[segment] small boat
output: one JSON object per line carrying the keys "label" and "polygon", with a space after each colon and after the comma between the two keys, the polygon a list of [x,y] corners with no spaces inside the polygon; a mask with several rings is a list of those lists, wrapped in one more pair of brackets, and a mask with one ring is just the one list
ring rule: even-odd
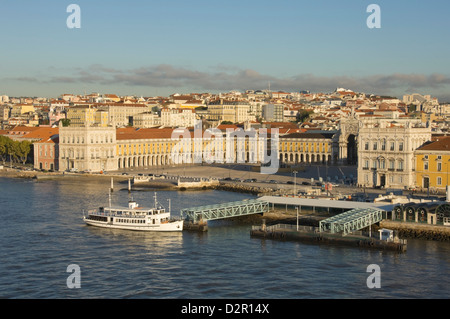
{"label": "small boat", "polygon": [[152,178],[148,176],[134,176],[133,179],[133,184],[143,183],[150,182]]}
{"label": "small boat", "polygon": [[164,207],[158,205],[155,193],[155,204],[153,208],[147,208],[141,207],[133,200],[129,201],[129,207],[111,206],[111,201],[109,207],[100,207],[95,210],[89,210],[87,216],[83,216],[83,220],[89,225],[106,228],[122,229],[126,230],[143,231],[155,231],[164,232],[183,231],[183,221],[179,220],[171,219],[170,212],[166,212]]}

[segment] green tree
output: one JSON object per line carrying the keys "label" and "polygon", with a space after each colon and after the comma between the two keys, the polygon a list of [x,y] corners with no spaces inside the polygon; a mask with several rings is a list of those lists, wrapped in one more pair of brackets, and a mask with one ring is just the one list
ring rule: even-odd
{"label": "green tree", "polygon": [[19,142],[13,140],[9,140],[7,144],[7,153],[9,156],[10,163],[11,162],[18,162],[19,146]]}
{"label": "green tree", "polygon": [[16,142],[18,143],[17,148],[17,156],[19,156],[23,164],[25,164],[29,153],[30,153],[31,149],[31,144],[30,142],[25,140],[26,141]]}
{"label": "green tree", "polygon": [[10,143],[11,139],[5,136],[0,136],[0,156],[3,162],[4,165],[6,160],[6,159],[8,155],[8,143]]}
{"label": "green tree", "polygon": [[10,161],[11,159],[11,154],[14,150],[13,143],[14,145],[14,141],[8,137],[4,136],[0,136],[0,156],[3,162],[4,165],[6,160],[10,155]]}
{"label": "green tree", "polygon": [[313,112],[314,111],[300,110],[297,114],[297,121],[302,123],[306,121],[310,116]]}
{"label": "green tree", "polygon": [[61,121],[63,127],[68,127],[70,125],[70,121],[72,120],[69,119],[63,119],[59,120]]}

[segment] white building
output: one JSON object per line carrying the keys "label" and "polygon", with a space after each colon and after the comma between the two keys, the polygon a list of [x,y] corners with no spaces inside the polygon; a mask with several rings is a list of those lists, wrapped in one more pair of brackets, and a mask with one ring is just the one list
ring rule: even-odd
{"label": "white building", "polygon": [[360,122],[358,141],[358,184],[361,186],[373,187],[396,188],[401,189],[414,187],[415,183],[414,175],[415,163],[414,151],[426,142],[431,140],[431,127],[420,122],[420,120],[380,119],[373,119]]}
{"label": "white building", "polygon": [[161,111],[161,125],[169,127],[194,127],[196,117],[195,110],[191,109],[173,108],[163,108]]}
{"label": "white building", "polygon": [[133,116],[133,126],[137,128],[149,128],[159,126],[161,125],[161,119],[158,115],[151,112],[142,112],[144,113],[140,113]]}
{"label": "white building", "polygon": [[208,119],[211,121],[216,121],[220,122],[225,121],[233,123],[242,123],[248,121],[253,121],[257,118],[250,112],[250,105],[247,101],[235,99],[234,100],[226,99],[219,99],[214,101],[213,101],[208,104]]}
{"label": "white building", "polygon": [[95,172],[117,170],[116,149],[116,129],[113,127],[98,127],[94,126],[76,127],[67,127],[59,126],[59,171],[88,171]]}

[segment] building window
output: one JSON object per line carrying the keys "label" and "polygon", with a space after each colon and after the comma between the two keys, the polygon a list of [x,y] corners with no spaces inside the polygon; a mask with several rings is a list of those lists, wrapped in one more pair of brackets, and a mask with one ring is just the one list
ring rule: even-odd
{"label": "building window", "polygon": [[394,170],[395,168],[395,161],[393,160],[389,160],[389,168],[390,170]]}
{"label": "building window", "polygon": [[364,163],[364,168],[367,169],[369,168],[369,160],[365,160]]}
{"label": "building window", "polygon": [[442,171],[442,164],[443,163],[439,162],[437,164],[437,171]]}
{"label": "building window", "polygon": [[404,167],[403,162],[401,159],[398,163],[398,169],[399,171],[403,171]]}
{"label": "building window", "polygon": [[373,145],[373,150],[377,150],[377,142],[374,142]]}
{"label": "building window", "polygon": [[403,142],[399,142],[399,151],[403,151]]}
{"label": "building window", "polygon": [[396,143],[392,142],[390,144],[390,151],[394,151],[395,149],[395,144]]}
{"label": "building window", "polygon": [[437,185],[442,185],[442,177],[437,177]]}
{"label": "building window", "polygon": [[428,162],[424,162],[424,170],[428,170]]}

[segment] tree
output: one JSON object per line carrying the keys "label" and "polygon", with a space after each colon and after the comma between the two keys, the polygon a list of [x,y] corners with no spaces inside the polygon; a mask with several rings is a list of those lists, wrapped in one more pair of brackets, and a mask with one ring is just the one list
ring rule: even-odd
{"label": "tree", "polygon": [[9,138],[5,136],[0,136],[0,156],[3,162],[4,165],[8,154],[8,144],[12,142],[13,141]]}
{"label": "tree", "polygon": [[59,120],[61,121],[63,127],[68,127],[70,125],[70,121],[72,120],[69,119],[63,119]]}
{"label": "tree", "polygon": [[18,155],[20,158],[23,164],[25,164],[27,159],[27,157],[31,150],[31,144],[30,142],[25,140],[26,141],[16,142],[17,144],[18,142],[17,149]]}
{"label": "tree", "polygon": [[14,162],[14,160],[18,161],[19,147],[19,142],[11,140],[8,144],[7,142],[7,151],[9,156],[10,162]]}
{"label": "tree", "polygon": [[312,112],[314,111],[300,110],[297,114],[297,121],[300,122],[304,122],[309,118],[310,114],[314,113]]}

